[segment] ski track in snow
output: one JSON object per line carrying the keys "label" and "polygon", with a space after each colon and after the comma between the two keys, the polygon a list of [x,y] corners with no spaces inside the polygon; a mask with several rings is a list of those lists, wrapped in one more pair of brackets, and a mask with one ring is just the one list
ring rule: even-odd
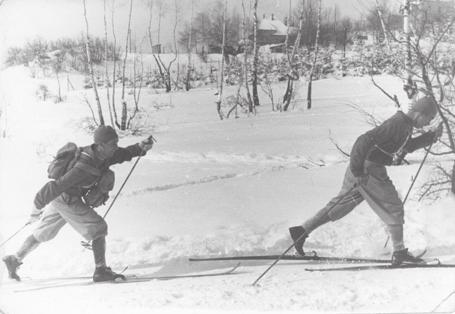
{"label": "ski track in snow", "polygon": [[127,194],[127,196],[134,196],[148,192],[165,191],[187,186],[209,183],[222,180],[244,177],[254,176],[269,172],[281,171],[296,168],[311,169],[309,168],[328,166],[334,162],[326,162],[320,159],[319,163],[305,157],[294,155],[290,155],[274,156],[254,153],[246,154],[200,153],[188,153],[166,152],[164,153],[151,155],[146,157],[147,160],[157,162],[168,162],[191,163],[199,164],[204,162],[212,163],[237,165],[242,164],[249,165],[253,165],[260,168],[256,170],[237,173],[227,173],[223,175],[215,175],[203,177],[197,180],[191,180],[179,183],[168,184],[149,187],[144,189],[136,190]]}

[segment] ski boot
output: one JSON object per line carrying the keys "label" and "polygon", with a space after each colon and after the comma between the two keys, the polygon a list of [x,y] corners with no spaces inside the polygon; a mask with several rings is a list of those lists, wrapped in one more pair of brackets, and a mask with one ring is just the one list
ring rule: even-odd
{"label": "ski boot", "polygon": [[95,271],[93,275],[93,281],[96,282],[114,281],[117,279],[126,280],[126,278],[124,275],[113,272],[110,267],[104,266],[99,266],[101,267],[96,267]]}
{"label": "ski boot", "polygon": [[6,266],[8,271],[9,277],[10,278],[19,281],[21,280],[18,274],[17,275],[17,271],[19,267],[22,263],[18,260],[16,256],[12,255],[7,255],[2,259]]}
{"label": "ski boot", "polygon": [[305,229],[301,226],[296,226],[289,228],[289,230],[291,237],[294,242],[294,245],[295,249],[299,255],[304,256],[305,254],[303,247],[305,241],[307,237],[307,235]]}
{"label": "ski boot", "polygon": [[407,249],[397,251],[393,252],[392,258],[391,262],[392,266],[399,266],[403,264],[421,264],[426,262],[421,258],[419,256],[415,256],[411,254]]}

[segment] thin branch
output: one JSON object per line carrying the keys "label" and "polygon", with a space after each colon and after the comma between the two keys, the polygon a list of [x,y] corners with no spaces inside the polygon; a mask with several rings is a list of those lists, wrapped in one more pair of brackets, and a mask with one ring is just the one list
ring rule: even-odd
{"label": "thin branch", "polygon": [[391,96],[390,94],[385,91],[382,87],[377,84],[372,75],[370,75],[370,77],[375,87],[376,87],[384,94],[396,104],[398,108],[401,108],[401,106],[398,99],[396,95]]}
{"label": "thin branch", "polygon": [[335,141],[331,135],[331,131],[329,129],[329,139],[334,145],[337,149],[339,151],[345,156],[349,158],[350,156],[350,154],[344,151]]}

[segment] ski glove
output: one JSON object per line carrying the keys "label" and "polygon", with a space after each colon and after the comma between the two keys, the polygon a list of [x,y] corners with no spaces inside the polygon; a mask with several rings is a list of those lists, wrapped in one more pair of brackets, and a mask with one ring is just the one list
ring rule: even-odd
{"label": "ski glove", "polygon": [[441,122],[435,130],[434,133],[434,142],[435,142],[442,136],[443,130],[443,123]]}
{"label": "ski glove", "polygon": [[42,210],[37,209],[34,205],[30,214],[29,220],[28,220],[27,224],[32,224],[40,220],[42,214]]}
{"label": "ski glove", "polygon": [[146,152],[152,148],[155,141],[156,140],[152,137],[154,136],[151,136],[147,138],[139,143],[139,147],[145,152]]}

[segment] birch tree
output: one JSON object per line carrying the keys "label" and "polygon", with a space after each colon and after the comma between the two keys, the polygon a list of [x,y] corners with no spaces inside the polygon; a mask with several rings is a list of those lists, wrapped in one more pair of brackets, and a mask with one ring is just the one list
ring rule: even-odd
{"label": "birch tree", "polygon": [[321,20],[322,0],[319,0],[318,10],[317,21],[316,37],[314,47],[314,53],[313,60],[311,68],[308,79],[307,101],[307,109],[311,109],[312,107],[312,83],[317,61],[319,46],[319,38],[321,22]]}
{"label": "birch tree", "polygon": [[289,37],[289,26],[287,33],[285,47],[286,47],[288,66],[289,70],[288,75],[287,86],[280,109],[287,111],[291,102],[293,96],[294,90],[294,80],[298,80],[298,73],[294,69],[294,63],[293,65],[294,60],[297,50],[300,45],[301,35],[302,37],[304,14],[304,7],[306,1],[302,0],[300,13],[299,20],[299,30],[293,46],[292,52],[290,54],[287,48],[287,44]]}
{"label": "birch tree", "polygon": [[89,25],[87,17],[86,2],[86,0],[83,0],[84,19],[85,21],[86,29],[85,44],[87,60],[89,72],[95,96],[98,112],[98,117],[100,125],[104,125],[104,119],[102,109],[98,92],[96,82],[94,75],[93,64],[91,60],[90,49]]}
{"label": "birch tree", "polygon": [[246,42],[248,41],[247,34],[248,27],[247,22],[247,17],[245,5],[244,0],[242,0],[242,4],[243,18],[242,23],[243,31],[242,31],[244,50],[244,56],[243,69],[244,79],[243,79],[245,86],[247,96],[248,106],[248,112],[253,113],[255,108],[253,105],[253,103],[250,92],[248,80],[249,80],[248,75],[248,64],[249,44]]}
{"label": "birch tree", "polygon": [[226,14],[227,0],[225,0],[224,3],[223,12],[222,33],[221,59],[220,74],[220,80],[218,94],[216,103],[216,107],[219,118],[223,121],[224,117],[221,109],[223,96],[224,76],[224,54],[225,50],[226,28]]}
{"label": "birch tree", "polygon": [[127,102],[125,96],[126,72],[126,66],[128,54],[128,49],[129,39],[131,35],[131,21],[133,4],[133,0],[130,0],[129,12],[128,19],[127,34],[125,42],[126,42],[125,47],[122,69],[122,90],[121,97],[122,105],[121,124],[120,129],[122,130],[126,130],[127,126],[127,118],[128,114],[127,107]]}
{"label": "birch tree", "polygon": [[254,21],[253,28],[253,61],[252,82],[253,104],[254,108],[260,105],[259,101],[258,90],[258,74],[259,52],[259,47],[257,42],[258,30],[258,21],[257,12],[258,0],[254,0],[254,4],[253,17]]}
{"label": "birch tree", "polygon": [[[107,28],[106,7],[106,0],[103,0],[103,11],[104,31],[104,35],[105,43],[104,47],[105,51],[104,55],[105,63],[105,79],[106,97],[108,108],[111,125],[111,126],[115,128],[115,126],[112,109],[111,106],[110,97],[109,84],[110,78],[109,80],[108,58],[108,37]],[[114,60],[115,58],[115,49],[114,51]]]}
{"label": "birch tree", "polygon": [[187,71],[185,84],[185,88],[187,91],[190,90],[191,86],[190,82],[191,76],[192,67],[191,60],[192,46],[193,18],[194,4],[194,0],[191,0],[191,13],[189,30],[188,43],[187,50],[188,54]]}
{"label": "birch tree", "polygon": [[115,101],[116,89],[116,77],[117,73],[116,72],[117,60],[116,55],[117,57],[117,42],[115,30],[115,0],[112,0],[111,17],[111,25],[113,40],[113,51],[114,55],[113,60],[112,81],[112,109],[114,117],[114,122],[117,127],[120,128],[120,125],[118,121],[118,117],[116,109]]}

